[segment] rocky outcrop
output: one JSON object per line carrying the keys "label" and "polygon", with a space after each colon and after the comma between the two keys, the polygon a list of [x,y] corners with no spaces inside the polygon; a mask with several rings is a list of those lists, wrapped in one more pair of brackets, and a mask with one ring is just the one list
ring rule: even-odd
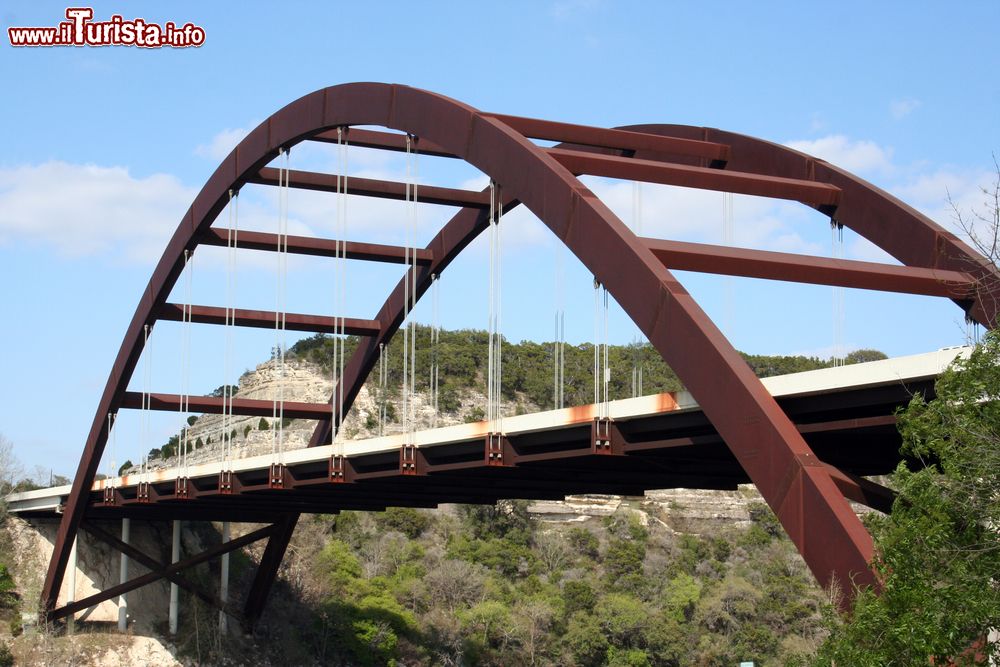
{"label": "rocky outcrop", "polygon": [[529,505],[529,512],[542,521],[556,523],[581,522],[614,514],[629,499],[629,505],[647,517],[652,517],[676,532],[697,533],[713,533],[723,526],[744,525],[750,522],[749,508],[750,503],[763,502],[753,485],[745,485],[734,491],[714,491],[690,489],[649,490],[643,497],[627,499],[620,496],[590,495],[569,496],[564,501],[539,501]]}
{"label": "rocky outcrop", "polygon": [[[333,379],[316,364],[295,359],[288,359],[283,380],[276,360],[268,360],[239,378],[236,397],[261,400],[277,400],[280,388],[286,402],[327,403],[333,390]],[[273,428],[273,418],[234,416],[230,429],[233,458],[243,458],[270,453],[279,441],[279,431]],[[225,432],[223,415],[200,415],[188,432],[189,449],[188,462],[194,464],[221,460]],[[417,430],[468,422],[475,408],[484,404],[483,394],[469,389],[461,398],[459,409],[451,413],[440,413],[436,416],[427,394],[419,393],[413,399],[414,416]],[[342,433],[350,441],[378,436],[378,405],[367,384],[362,387],[345,421]],[[316,422],[309,420],[290,420],[280,431],[280,440],[286,450],[306,447],[311,437]],[[173,467],[177,464],[177,457],[149,461],[150,469]],[[402,432],[402,425],[394,420],[383,425],[384,434]],[[399,397],[391,397],[386,399],[397,415],[403,413]],[[139,472],[139,461],[129,472]]]}
{"label": "rocky outcrop", "polygon": [[[28,520],[9,515],[5,525],[11,539],[14,561],[12,571],[16,579],[17,589],[24,600],[38,600],[59,525],[59,520],[35,518]],[[79,600],[120,583],[120,552],[85,531],[78,533],[76,554],[77,564],[73,600]],[[169,598],[169,584],[164,579],[128,592],[128,605],[144,612],[134,617],[142,631],[150,631],[152,624],[166,620]],[[169,522],[132,520],[129,543],[160,562],[170,562],[171,526]],[[199,553],[205,549],[205,530],[215,530],[202,524],[182,523],[181,542],[183,554]],[[105,601],[76,615],[80,621],[118,622],[118,598]],[[120,535],[121,521],[99,521],[95,524],[115,536]],[[64,605],[70,598],[70,576],[65,576],[57,604]],[[147,570],[133,560],[130,565],[130,576],[135,576]]]}

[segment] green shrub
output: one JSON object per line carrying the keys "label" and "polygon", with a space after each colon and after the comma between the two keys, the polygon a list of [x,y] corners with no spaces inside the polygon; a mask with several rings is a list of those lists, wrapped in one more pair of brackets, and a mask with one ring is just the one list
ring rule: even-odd
{"label": "green shrub", "polygon": [[385,511],[375,515],[376,524],[383,530],[396,530],[411,539],[416,539],[428,528],[431,522],[429,515],[413,508],[399,507],[389,507]]}

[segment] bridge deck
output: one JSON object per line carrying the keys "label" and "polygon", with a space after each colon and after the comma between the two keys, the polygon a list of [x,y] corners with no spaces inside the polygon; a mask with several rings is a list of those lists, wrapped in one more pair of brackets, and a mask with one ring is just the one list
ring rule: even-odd
{"label": "bridge deck", "polygon": [[[287,511],[331,513],[343,509],[381,509],[390,505],[428,507],[447,502],[491,503],[501,498],[555,499],[580,492],[640,495],[647,489],[682,487],[730,489],[749,479],[689,394],[682,392],[612,401],[613,446],[605,453],[593,449],[595,405],[588,405],[504,418],[504,441],[497,443],[497,459],[489,463],[486,421],[373,439],[284,452],[279,489],[271,479],[271,454],[233,460],[228,467],[233,473],[231,491],[220,491],[221,461],[189,467],[187,497],[177,493],[175,481],[184,472],[176,468],[94,482],[86,515],[94,517],[194,518],[267,521]],[[899,439],[893,414],[916,392],[932,392],[935,376],[968,348],[949,348],[931,353],[768,378],[763,381],[821,460],[850,474],[869,475],[890,472],[899,460]],[[60,512],[71,487],[65,486],[8,495],[9,511],[28,516],[51,516]],[[342,482],[330,476],[333,455],[344,454]],[[113,488],[113,502],[106,502],[106,488]]]}

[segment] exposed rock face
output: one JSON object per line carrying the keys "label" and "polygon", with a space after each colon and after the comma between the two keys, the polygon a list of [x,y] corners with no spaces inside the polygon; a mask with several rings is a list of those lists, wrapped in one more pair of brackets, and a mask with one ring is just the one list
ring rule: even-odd
{"label": "exposed rock face", "polygon": [[[28,521],[12,516],[6,520],[14,550],[15,565],[13,571],[17,579],[17,588],[24,600],[40,599],[41,588],[52,552],[59,523],[58,519],[32,519]],[[78,535],[76,584],[72,599],[79,600],[120,583],[120,552],[82,530]],[[129,606],[143,611],[133,617],[141,630],[149,632],[154,622],[166,620],[169,600],[169,583],[164,579],[128,592],[127,597]],[[151,522],[132,520],[130,527],[130,544],[161,562],[170,562],[171,526],[169,522]],[[118,622],[118,600],[113,598],[75,615],[78,620]],[[182,554],[200,553],[205,548],[202,537],[184,522],[182,532]],[[116,537],[120,535],[121,521],[103,521],[96,524]],[[68,602],[71,576],[66,575],[60,592],[58,605]],[[129,567],[130,578],[145,573],[147,569],[132,560]]]}
{"label": "exposed rock face", "polygon": [[540,520],[548,522],[581,522],[593,517],[611,516],[620,506],[623,499],[619,496],[586,494],[582,495],[567,496],[564,501],[538,501],[529,505],[528,509],[530,513]]}
{"label": "exposed rock face", "polygon": [[[663,522],[666,526],[677,532],[698,533],[711,533],[723,526],[748,524],[750,520],[748,505],[752,502],[764,502],[752,485],[746,485],[735,491],[716,491],[688,489],[649,490],[639,501],[644,514]],[[539,501],[529,505],[529,511],[539,519],[548,522],[581,522],[591,518],[609,516],[619,509],[624,499],[619,496],[589,495],[568,496],[564,501]]]}
{"label": "exposed rock face", "polygon": [[750,503],[761,503],[763,500],[753,485],[742,485],[737,491],[723,491],[691,489],[648,490],[642,505],[652,513],[660,515],[668,526],[677,532],[700,533],[713,533],[725,526],[750,524],[750,516],[748,508]]}

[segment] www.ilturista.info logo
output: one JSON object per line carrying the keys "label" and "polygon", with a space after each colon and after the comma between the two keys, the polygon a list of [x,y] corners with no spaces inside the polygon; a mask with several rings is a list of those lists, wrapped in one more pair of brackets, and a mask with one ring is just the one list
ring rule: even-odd
{"label": "www.ilturista.info logo", "polygon": [[205,29],[189,22],[179,27],[173,22],[167,22],[161,26],[141,18],[126,20],[120,15],[114,15],[107,21],[92,21],[94,13],[91,7],[73,7],[65,9],[66,20],[53,27],[8,27],[8,34],[11,45],[16,47],[87,46],[135,46],[145,48],[156,48],[169,47],[173,48],[200,47],[205,41]]}

